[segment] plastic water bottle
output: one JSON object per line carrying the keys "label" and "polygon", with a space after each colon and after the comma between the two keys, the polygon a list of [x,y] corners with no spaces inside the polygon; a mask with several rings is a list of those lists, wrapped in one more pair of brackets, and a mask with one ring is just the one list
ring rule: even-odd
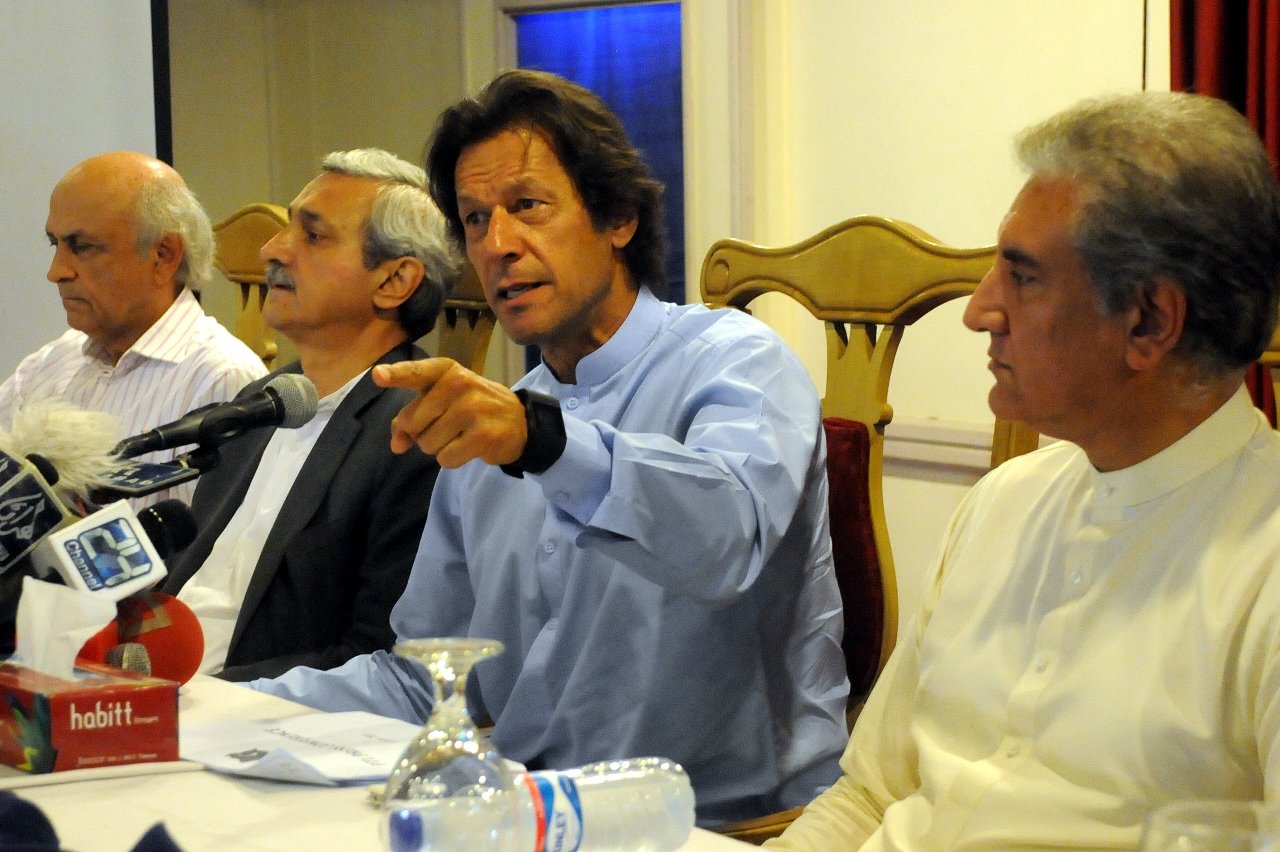
{"label": "plastic water bottle", "polygon": [[686,774],[678,764],[658,757],[592,763],[577,769],[519,774],[511,788],[488,798],[462,796],[400,803],[388,807],[383,825],[383,837],[392,852],[509,850],[513,852],[608,852],[625,850],[660,852],[676,849],[686,841],[694,822],[694,796]]}

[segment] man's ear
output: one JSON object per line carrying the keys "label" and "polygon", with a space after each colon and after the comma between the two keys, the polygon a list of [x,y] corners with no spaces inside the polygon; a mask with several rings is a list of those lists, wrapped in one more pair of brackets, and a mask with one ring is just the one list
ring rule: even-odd
{"label": "man's ear", "polygon": [[611,244],[615,250],[620,250],[626,247],[633,237],[638,227],[638,219],[634,214],[626,219],[609,226],[607,230],[610,236]]}
{"label": "man's ear", "polygon": [[173,232],[168,232],[163,234],[153,247],[152,252],[154,273],[156,282],[168,286],[172,283],[184,256],[185,248],[181,236]]}
{"label": "man's ear", "polygon": [[402,257],[390,262],[387,266],[387,274],[373,292],[373,304],[377,309],[387,310],[396,308],[411,296],[422,283],[425,275],[425,265],[416,257]]}
{"label": "man's ear", "polygon": [[1176,346],[1182,336],[1186,319],[1187,301],[1185,291],[1173,280],[1165,276],[1159,276],[1141,288],[1135,305],[1129,310],[1130,320],[1129,341],[1126,358],[1129,367],[1137,371],[1147,371],[1159,364]]}

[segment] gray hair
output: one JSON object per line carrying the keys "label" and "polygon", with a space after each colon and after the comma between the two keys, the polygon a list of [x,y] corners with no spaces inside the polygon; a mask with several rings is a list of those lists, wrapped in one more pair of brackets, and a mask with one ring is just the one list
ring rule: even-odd
{"label": "gray hair", "polygon": [[166,174],[148,175],[138,192],[134,209],[137,231],[137,252],[143,256],[168,233],[176,233],[183,241],[183,256],[175,276],[176,290],[186,287],[195,291],[201,290],[212,278],[214,250],[214,236],[208,215],[190,190],[179,181]]}
{"label": "gray hair", "polygon": [[1264,147],[1244,117],[1222,100],[1185,93],[1148,92],[1085,101],[1021,133],[1015,145],[1021,164],[1034,175],[1069,178],[1082,188],[1082,200],[1073,235],[1074,246],[1092,281],[1104,312],[1114,315],[1132,307],[1155,279],[1163,275],[1177,282],[1187,296],[1187,313],[1183,333],[1175,351],[1196,367],[1202,379],[1221,378],[1257,359],[1272,338],[1280,299],[1280,194]]}
{"label": "gray hair", "polygon": [[442,302],[457,282],[461,259],[448,237],[446,221],[427,192],[425,170],[384,150],[368,148],[329,153],[322,161],[322,170],[382,181],[374,199],[363,242],[363,263],[370,270],[385,261],[408,256],[416,257],[425,267],[424,281],[410,297],[399,306],[398,319],[412,340],[421,337],[433,328]]}

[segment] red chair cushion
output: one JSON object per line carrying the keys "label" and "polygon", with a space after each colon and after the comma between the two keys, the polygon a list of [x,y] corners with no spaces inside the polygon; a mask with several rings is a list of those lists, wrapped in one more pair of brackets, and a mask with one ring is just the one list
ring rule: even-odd
{"label": "red chair cushion", "polygon": [[830,524],[835,572],[844,608],[844,635],[842,645],[853,698],[865,696],[873,684],[879,669],[884,620],[884,593],[880,564],[872,527],[868,481],[870,442],[868,429],[863,423],[829,416],[823,422],[827,441]]}

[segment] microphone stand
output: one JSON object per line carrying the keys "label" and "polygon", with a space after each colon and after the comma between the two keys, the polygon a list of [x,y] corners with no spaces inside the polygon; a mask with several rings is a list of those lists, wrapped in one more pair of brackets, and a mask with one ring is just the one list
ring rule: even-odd
{"label": "microphone stand", "polygon": [[202,474],[214,469],[220,463],[220,455],[217,444],[211,443],[207,446],[203,443],[198,445],[195,449],[175,458],[174,463],[197,470]]}

